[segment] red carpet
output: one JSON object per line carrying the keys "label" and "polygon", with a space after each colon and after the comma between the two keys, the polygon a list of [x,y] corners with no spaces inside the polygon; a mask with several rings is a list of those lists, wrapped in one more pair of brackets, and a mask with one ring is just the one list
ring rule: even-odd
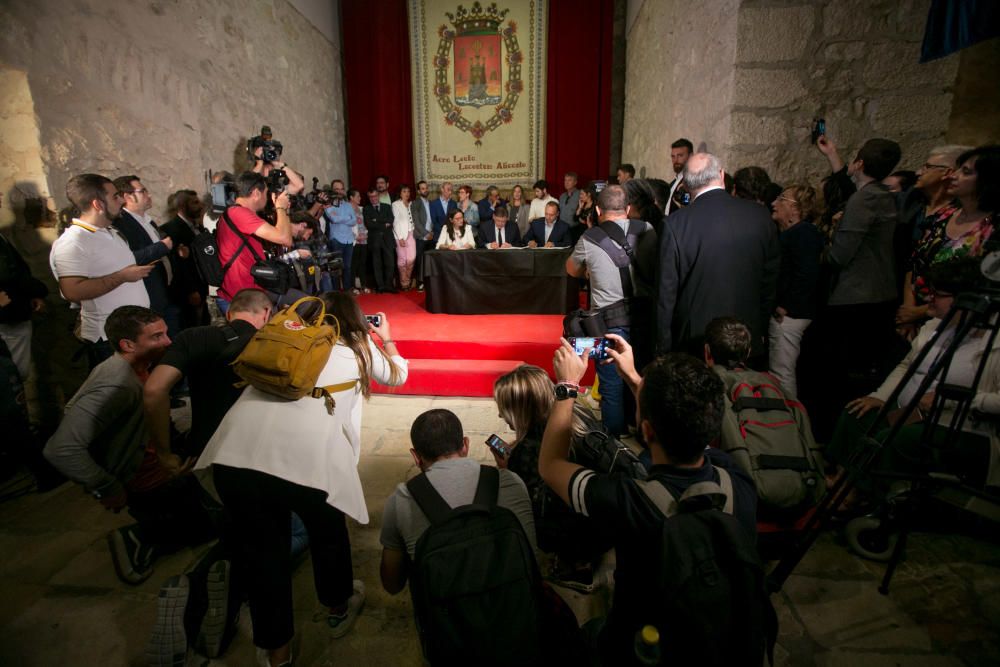
{"label": "red carpet", "polygon": [[409,377],[403,387],[374,386],[374,392],[390,394],[481,397],[492,396],[493,383],[496,378],[523,363],[538,365],[551,373],[552,357],[562,330],[562,315],[453,315],[428,313],[424,308],[424,293],[407,292],[397,295],[367,294],[357,298],[365,314],[385,312],[401,355],[409,361]]}

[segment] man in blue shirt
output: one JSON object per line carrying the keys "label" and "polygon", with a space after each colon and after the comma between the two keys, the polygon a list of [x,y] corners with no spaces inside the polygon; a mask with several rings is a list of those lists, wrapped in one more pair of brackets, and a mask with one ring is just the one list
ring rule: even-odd
{"label": "man in blue shirt", "polygon": [[335,180],[331,183],[331,187],[334,192],[333,203],[324,210],[324,217],[327,223],[326,231],[330,249],[341,253],[343,260],[343,268],[341,290],[350,290],[354,284],[353,276],[351,270],[351,261],[354,243],[354,230],[357,220],[355,212],[350,203],[344,201],[345,192],[343,181]]}

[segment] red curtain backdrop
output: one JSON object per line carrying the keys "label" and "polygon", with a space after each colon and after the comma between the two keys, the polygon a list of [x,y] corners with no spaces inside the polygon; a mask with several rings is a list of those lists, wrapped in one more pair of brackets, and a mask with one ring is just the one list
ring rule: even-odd
{"label": "red curtain backdrop", "polygon": [[401,183],[414,184],[409,29],[407,19],[406,0],[344,0],[341,4],[341,30],[343,38],[344,83],[350,186],[362,190],[373,185],[377,175],[384,173],[390,177],[390,188],[394,195]]}
{"label": "red curtain backdrop", "polygon": [[[394,193],[400,183],[414,184],[411,106],[409,32],[405,0],[344,0],[341,5],[346,117],[351,185],[360,189],[370,186],[379,173],[388,173]],[[580,175],[580,185],[609,176],[612,49],[614,0],[551,0],[549,7],[545,177],[554,196],[562,193],[564,172],[573,170]]]}
{"label": "red curtain backdrop", "polygon": [[614,13],[614,0],[551,0],[549,5],[547,82],[545,178],[554,197],[563,192],[563,176],[568,171],[578,172],[580,187],[585,186],[590,180],[607,178],[609,172],[612,63],[612,40]]}

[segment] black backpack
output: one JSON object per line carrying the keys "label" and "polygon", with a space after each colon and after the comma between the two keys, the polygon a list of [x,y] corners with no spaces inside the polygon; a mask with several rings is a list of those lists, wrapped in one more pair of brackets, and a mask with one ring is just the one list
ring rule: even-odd
{"label": "black backpack", "polygon": [[733,498],[732,481],[727,471],[716,467],[722,483],[700,482],[690,486],[678,500],[665,485],[654,479],[636,483],[664,518],[658,544],[650,545],[663,567],[649,575],[650,598],[660,601],[642,623],[655,626],[659,630],[662,664],[762,665],[766,653],[770,660],[777,634],[777,618],[765,588],[764,573],[751,537],[732,515]]}
{"label": "black backpack", "polygon": [[472,505],[450,508],[423,473],[406,483],[410,493],[431,524],[417,541],[410,585],[417,626],[426,659],[433,665],[530,665],[543,663],[541,644],[542,634],[541,581],[533,550],[518,519],[509,509],[498,506],[499,470],[483,465]]}
{"label": "black backpack", "polygon": [[581,437],[573,436],[570,460],[599,473],[622,473],[633,479],[644,480],[647,476],[647,470],[636,454],[623,443],[608,432],[600,422],[587,415],[580,415],[588,431]]}
{"label": "black backpack", "polygon": [[228,217],[228,210],[219,217],[219,224],[226,223],[241,239],[241,244],[225,265],[221,263],[220,251],[217,239],[217,232],[211,232],[203,230],[196,234],[190,245],[191,253],[201,279],[208,285],[215,287],[221,287],[226,273],[241,253],[245,247],[251,250],[256,260],[260,260],[246,236],[240,232]]}

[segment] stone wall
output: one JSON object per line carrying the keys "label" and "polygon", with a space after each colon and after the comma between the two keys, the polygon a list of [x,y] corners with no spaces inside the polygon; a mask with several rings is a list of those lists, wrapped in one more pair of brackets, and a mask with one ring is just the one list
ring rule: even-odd
{"label": "stone wall", "polygon": [[[904,151],[900,168],[916,169],[932,146],[959,139],[974,144],[998,139],[995,118],[975,102],[974,92],[996,91],[997,47],[985,45],[923,65],[918,60],[930,0],[721,0],[705,3],[703,11],[691,12],[689,4],[675,0],[632,0],[630,9],[639,12],[628,36],[627,98],[623,158],[649,174],[670,178],[669,143],[680,135],[719,154],[729,171],[752,164],[763,166],[779,182],[805,179],[815,183],[829,171],[825,160],[808,142],[813,118],[821,115],[845,158],[850,157],[868,137],[881,136],[899,141]],[[961,85],[959,62],[972,81]]]}
{"label": "stone wall", "polygon": [[[283,142],[288,163],[309,178],[315,175],[324,180],[346,173],[340,51],[285,0],[178,0],[115,4],[90,0],[18,0],[0,5],[0,45],[1,97],[8,98],[10,80],[26,75],[35,127],[21,111],[15,121],[0,111],[4,132],[0,137],[0,193],[9,194],[15,181],[40,179],[30,154],[17,150],[30,135],[38,135],[45,175],[37,190],[54,196],[56,205],[64,205],[64,183],[74,174],[90,170],[112,176],[130,172],[139,174],[154,195],[154,215],[162,216],[167,194],[179,188],[203,189],[206,169],[243,170],[242,147],[263,123],[271,125],[277,139]],[[11,221],[9,211],[0,214],[0,224]]]}
{"label": "stone wall", "polygon": [[646,0],[637,11],[632,9],[636,16],[627,37],[627,73],[622,161],[634,163],[638,174],[670,180],[673,176],[669,154],[670,143],[680,137],[687,137],[697,145],[704,144],[712,151],[724,150],[728,142],[732,100],[739,0],[711,0],[703,10],[689,3],[676,0]]}
{"label": "stone wall", "polygon": [[[243,171],[245,141],[267,123],[284,146],[286,160],[309,179],[347,175],[339,31],[324,30],[338,39],[334,44],[285,0],[158,0],[118,4],[97,0],[14,0],[0,3],[0,192],[4,197],[0,226],[22,253],[35,275],[49,285],[46,311],[34,317],[34,371],[27,387],[31,418],[45,430],[56,426],[64,403],[86,376],[85,360],[73,357],[77,346],[71,334],[76,315],[60,297],[48,266],[49,249],[56,236],[55,227],[31,224],[41,217],[33,204],[42,196],[53,211],[65,205],[65,182],[76,173],[95,172],[112,177],[130,172],[140,175],[154,197],[153,216],[163,221],[168,194],[180,188],[204,189],[206,169]],[[295,0],[305,8],[316,1]]]}
{"label": "stone wall", "polygon": [[828,172],[827,162],[811,147],[809,138],[813,117],[825,117],[829,133],[847,159],[868,137],[881,136],[900,142],[904,155],[900,168],[916,168],[925,159],[927,150],[944,141],[948,127],[959,55],[919,65],[920,48],[930,0],[835,0],[831,2],[794,2],[778,4],[767,0],[743,0],[740,9],[735,85],[728,162],[732,168],[753,164],[762,165],[779,182],[805,178],[815,183]]}

